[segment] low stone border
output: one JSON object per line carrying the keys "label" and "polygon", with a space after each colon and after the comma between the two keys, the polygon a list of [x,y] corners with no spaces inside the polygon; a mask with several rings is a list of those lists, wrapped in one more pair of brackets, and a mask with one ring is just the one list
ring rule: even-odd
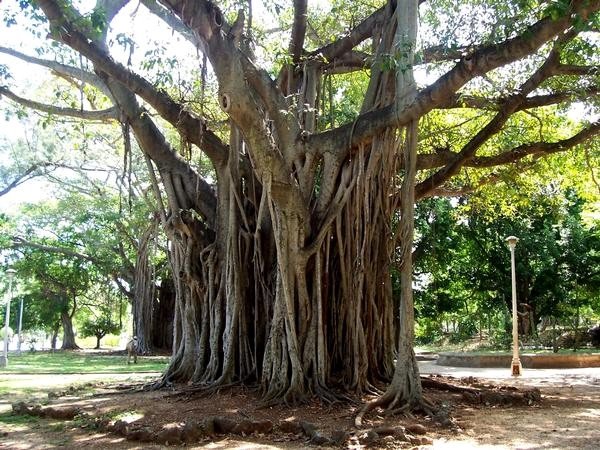
{"label": "low stone border", "polygon": [[[582,354],[575,353],[571,354],[524,354],[520,355],[521,364],[525,368],[540,369],[563,368],[575,368],[600,367],[600,354]],[[440,353],[436,365],[460,367],[487,368],[510,368],[512,358],[512,354],[485,354],[463,353]]]}
{"label": "low stone border", "polygon": [[145,424],[120,420],[113,422],[105,417],[95,417],[77,407],[62,406],[58,407],[33,405],[20,402],[12,405],[14,414],[27,415],[64,420],[78,420],[82,422],[82,426],[111,432],[132,441],[149,442],[169,445],[191,443],[221,435],[233,435],[244,436],[256,434],[263,435],[276,431],[296,436],[292,440],[301,439],[303,435],[310,444],[320,446],[340,446],[351,442],[356,445],[372,445],[388,438],[407,442],[413,445],[431,445],[434,441],[422,435],[428,431],[423,425],[415,423],[406,426],[384,427],[348,431],[338,430],[329,435],[320,432],[314,424],[304,421],[282,421],[276,424],[269,420],[253,420],[249,419],[237,420],[221,416],[213,416],[198,420],[187,420],[181,423],[165,425],[160,428],[153,428]]}

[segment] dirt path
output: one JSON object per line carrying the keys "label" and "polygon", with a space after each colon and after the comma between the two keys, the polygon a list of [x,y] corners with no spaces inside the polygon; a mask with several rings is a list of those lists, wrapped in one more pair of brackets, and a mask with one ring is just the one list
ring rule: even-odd
{"label": "dirt path", "polygon": [[[475,369],[433,367],[425,363],[422,367],[423,371],[470,377],[467,381],[472,384],[498,383],[518,387],[538,386],[544,397],[540,405],[525,407],[472,406],[447,393],[427,393],[448,404],[461,431],[455,432],[437,426],[427,419],[388,418],[379,413],[372,414],[366,422],[372,427],[406,425],[416,422],[426,426],[428,436],[434,442],[420,448],[445,449],[597,449],[600,441],[600,369],[579,369],[552,372],[534,371],[517,380],[496,369]],[[124,421],[154,429],[180,423],[191,418],[200,419],[216,415],[238,420],[249,418],[256,420],[268,419],[276,423],[305,420],[315,424],[326,434],[352,429],[352,421],[359,405],[342,405],[326,408],[316,403],[294,408],[286,407],[260,408],[254,392],[238,389],[223,392],[211,397],[179,396],[167,391],[138,393],[124,393],[114,389],[98,390],[94,396],[87,388],[52,400],[52,404],[58,406],[76,406],[92,416]],[[167,448],[161,445],[128,441],[121,436],[96,429],[78,419],[65,421],[43,418],[18,416],[12,421],[5,415],[0,418],[0,448],[29,450],[36,449],[71,448],[152,449]],[[252,437],[216,435],[184,448],[242,449],[300,449],[314,446],[300,433],[276,431]],[[36,388],[38,401],[49,390],[63,390],[74,380],[63,376],[27,375],[20,382]],[[389,437],[368,448],[411,448],[415,446]],[[142,377],[129,375],[116,375],[115,383],[142,382]],[[351,437],[337,447],[348,448],[363,448],[363,442]],[[14,396],[0,396],[0,406],[6,407],[15,400]],[[76,376],[78,383],[92,383],[99,379],[89,374],[85,380]],[[0,387],[7,379],[0,377]]]}

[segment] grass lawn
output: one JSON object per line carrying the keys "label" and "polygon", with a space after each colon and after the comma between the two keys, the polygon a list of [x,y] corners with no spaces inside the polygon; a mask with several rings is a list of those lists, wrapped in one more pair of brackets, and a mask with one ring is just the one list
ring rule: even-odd
{"label": "grass lawn", "polygon": [[[17,401],[34,399],[39,400],[48,399],[48,392],[74,388],[85,391],[92,390],[98,383],[111,382],[127,384],[136,384],[150,382],[158,377],[168,364],[169,358],[164,356],[146,356],[138,357],[138,363],[128,365],[124,355],[98,352],[74,351],[24,353],[20,356],[9,353],[9,362],[8,367],[0,370],[0,415],[8,413],[10,409],[10,404]],[[5,417],[1,416],[0,423],[5,422]]]}
{"label": "grass lawn", "polygon": [[126,355],[103,354],[99,352],[71,351],[58,351],[54,352],[23,353],[20,357],[9,353],[9,362],[8,367],[0,370],[0,379],[3,373],[12,374],[46,374],[50,373],[57,374],[115,373],[162,372],[165,368],[170,358],[161,356],[138,357],[138,364],[127,364]]}

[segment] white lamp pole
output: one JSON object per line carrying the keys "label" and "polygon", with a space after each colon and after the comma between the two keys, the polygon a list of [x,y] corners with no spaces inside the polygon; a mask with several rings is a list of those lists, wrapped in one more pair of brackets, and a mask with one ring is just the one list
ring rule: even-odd
{"label": "white lamp pole", "polygon": [[511,254],[511,267],[512,289],[512,317],[513,353],[512,362],[511,366],[512,376],[521,376],[522,368],[519,356],[518,341],[518,332],[517,309],[516,284],[515,257],[515,247],[519,239],[514,236],[510,236],[505,239],[507,240]]}
{"label": "white lamp pole", "polygon": [[21,337],[22,329],[23,309],[23,297],[21,297],[20,302],[19,318],[18,325],[18,331],[17,352],[17,356],[21,356]]}
{"label": "white lamp pole", "polygon": [[6,275],[9,281],[9,298],[6,305],[6,311],[4,333],[4,339],[3,354],[0,358],[0,368],[8,367],[8,334],[10,315],[10,304],[12,300],[12,281],[16,272],[14,269],[9,269],[6,271]]}

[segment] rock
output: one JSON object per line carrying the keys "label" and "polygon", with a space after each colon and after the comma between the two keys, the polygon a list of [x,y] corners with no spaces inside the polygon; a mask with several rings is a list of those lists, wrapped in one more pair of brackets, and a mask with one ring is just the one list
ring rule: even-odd
{"label": "rock", "polygon": [[42,410],[44,415],[55,419],[68,420],[72,420],[79,414],[80,410],[74,407],[58,408],[51,407],[47,407]]}
{"label": "rock", "polygon": [[145,427],[141,428],[128,431],[126,438],[129,440],[144,442],[150,442],[154,441],[154,433],[148,428]]}
{"label": "rock", "polygon": [[331,440],[335,445],[342,445],[346,443],[350,437],[351,436],[349,432],[347,431],[342,430],[338,430],[332,433]]}
{"label": "rock", "polygon": [[187,420],[184,424],[181,431],[181,438],[184,442],[189,443],[195,442],[199,440],[204,434],[204,428],[202,423],[192,420]]}
{"label": "rock", "polygon": [[423,435],[427,433],[427,428],[421,424],[417,423],[411,423],[413,424],[406,425],[406,430],[413,434],[418,435]]}
{"label": "rock", "polygon": [[93,421],[96,428],[101,429],[107,429],[110,423],[110,419],[106,417],[96,417]]}
{"label": "rock", "polygon": [[369,445],[374,443],[375,442],[380,439],[380,437],[378,433],[373,430],[370,430],[363,433],[359,435],[359,440],[361,444]]}
{"label": "rock", "polygon": [[231,432],[235,434],[242,434],[247,435],[255,433],[267,433],[271,432],[273,427],[273,423],[269,420],[259,421],[243,420],[235,426]]}
{"label": "rock", "polygon": [[304,432],[310,439],[310,443],[317,445],[327,445],[331,444],[331,440],[316,429],[315,425],[311,424],[312,423],[302,421],[300,424]]}
{"label": "rock", "polygon": [[208,436],[214,436],[216,433],[215,426],[214,417],[209,417],[204,419],[201,423],[201,427],[203,434],[207,435]]}
{"label": "rock", "polygon": [[320,432],[316,432],[314,436],[310,439],[310,443],[314,445],[329,445],[332,443],[331,440],[321,433]]}
{"label": "rock", "polygon": [[174,424],[170,424],[165,426],[155,435],[154,440],[159,443],[170,444],[178,444],[182,442],[182,427]]}
{"label": "rock", "polygon": [[278,427],[282,432],[287,433],[291,433],[296,434],[301,433],[304,431],[299,421],[281,421],[278,425]]}
{"label": "rock", "polygon": [[414,445],[429,445],[433,444],[433,440],[429,438],[421,436],[410,436],[409,438],[409,442]]}
{"label": "rock", "polygon": [[27,405],[23,402],[12,403],[12,408],[14,416],[15,415],[28,415],[30,414],[30,410]]}
{"label": "rock", "polygon": [[421,438],[422,437],[409,435],[408,438],[408,442],[413,445],[421,445]]}
{"label": "rock", "polygon": [[216,433],[225,434],[231,433],[236,426],[236,422],[231,419],[223,417],[214,417],[213,421],[214,423],[214,429]]}
{"label": "rock", "polygon": [[398,427],[377,427],[379,428],[375,428],[372,430],[381,436],[392,436],[397,433],[398,429]]}
{"label": "rock", "polygon": [[473,404],[477,404],[481,402],[480,401],[479,395],[475,393],[466,391],[462,393],[462,395],[463,399],[469,403]]}
{"label": "rock", "polygon": [[121,420],[117,420],[111,427],[113,432],[124,436],[128,434],[129,425],[128,422]]}

